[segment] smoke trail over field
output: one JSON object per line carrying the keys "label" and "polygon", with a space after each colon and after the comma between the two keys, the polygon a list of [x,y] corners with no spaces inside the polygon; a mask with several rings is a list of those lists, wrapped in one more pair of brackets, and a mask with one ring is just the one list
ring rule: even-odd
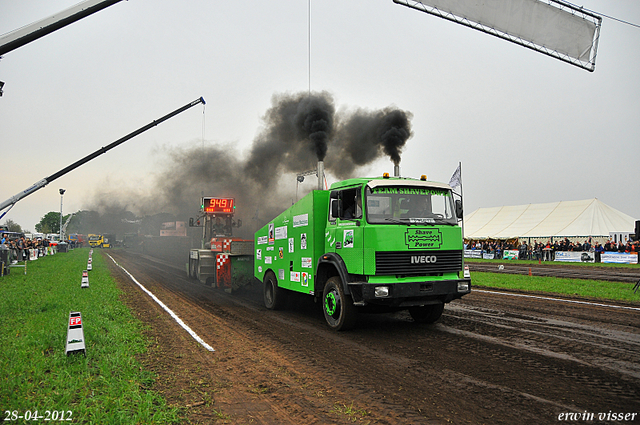
{"label": "smoke trail over field", "polygon": [[220,145],[188,148],[170,148],[162,152],[163,163],[158,166],[155,181],[150,195],[137,193],[126,196],[120,188],[117,200],[100,193],[99,199],[131,209],[137,214],[150,214],[163,211],[174,213],[178,220],[185,221],[197,214],[200,196],[234,197],[248,237],[260,226],[289,206],[294,195],[289,186],[284,188],[278,183],[282,177],[315,168],[318,160],[324,160],[326,172],[340,179],[353,177],[358,169],[386,155],[397,165],[400,161],[401,151],[412,134],[410,121],[413,114],[391,107],[380,110],[357,110],[337,113],[333,98],[326,92],[304,93],[273,95],[271,106],[262,118],[264,126],[254,140],[248,153],[244,156],[233,147]]}
{"label": "smoke trail over field", "polygon": [[386,154],[395,164],[399,166],[402,149],[412,134],[410,121],[412,117],[412,113],[389,107],[382,110],[370,111],[359,109],[345,116],[337,131],[336,139],[330,156],[327,160],[327,167],[339,178],[344,179],[352,176],[356,168],[370,163]]}
{"label": "smoke trail over field", "polygon": [[265,127],[254,141],[248,158],[245,167],[246,172],[259,184],[265,188],[270,186],[279,175],[276,171],[300,172],[314,167],[318,159],[324,159],[327,152],[329,142],[333,134],[335,110],[333,100],[327,92],[309,95],[308,93],[274,95],[272,99],[272,105],[263,118]]}

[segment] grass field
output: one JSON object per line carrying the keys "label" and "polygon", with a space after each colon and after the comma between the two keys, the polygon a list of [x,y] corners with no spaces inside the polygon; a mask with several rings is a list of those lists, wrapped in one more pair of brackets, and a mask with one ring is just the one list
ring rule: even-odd
{"label": "grass field", "polygon": [[555,278],[547,277],[514,275],[479,272],[472,272],[472,287],[488,287],[550,293],[563,295],[593,298],[603,300],[614,300],[634,302],[640,304],[640,291],[634,294],[633,284],[627,283],[602,281],[578,279]]}
{"label": "grass field", "polygon": [[[592,268],[640,268],[639,264],[604,263],[576,262],[569,262],[565,263],[552,261],[550,262],[542,262],[543,265],[562,267],[566,266]],[[494,259],[495,260],[480,259],[464,258],[465,263],[484,263],[507,264],[532,265],[536,265],[540,264],[538,260],[516,260]]]}
{"label": "grass field", "polygon": [[[633,290],[634,284],[628,283],[594,280],[561,278],[534,276],[527,276],[503,273],[471,272],[472,287],[488,287],[550,293],[563,295],[593,298],[603,300],[614,300],[640,303],[640,290],[635,294]],[[465,263],[482,262],[487,262],[499,264],[538,264],[538,261],[513,260],[470,260],[465,258]],[[593,267],[640,267],[639,265],[617,264],[593,264],[571,263],[570,266]],[[559,268],[563,265],[555,263]]]}
{"label": "grass field", "polygon": [[[14,268],[9,276],[0,278],[0,400],[0,420],[11,422],[12,416],[24,416],[28,410],[32,416],[37,409],[41,422],[56,417],[72,418],[71,423],[118,424],[141,423],[180,423],[180,410],[167,405],[163,398],[150,389],[155,377],[144,369],[135,357],[146,350],[147,342],[142,334],[143,326],[119,300],[120,292],[110,275],[101,255],[94,250],[93,270],[89,272],[90,288],[81,288],[82,271],[86,269],[90,249],[83,248],[38,259],[29,263],[26,276],[22,269]],[[65,355],[68,319],[70,311],[81,311],[87,353]]]}

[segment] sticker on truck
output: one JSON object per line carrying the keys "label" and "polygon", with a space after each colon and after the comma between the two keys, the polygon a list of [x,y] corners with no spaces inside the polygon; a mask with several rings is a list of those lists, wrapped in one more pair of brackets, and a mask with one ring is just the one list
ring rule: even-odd
{"label": "sticker on truck", "polygon": [[344,230],[343,241],[343,248],[353,248],[354,244],[354,231],[355,230],[352,229],[348,230]]}
{"label": "sticker on truck", "polygon": [[300,227],[307,226],[309,222],[308,217],[308,213],[304,213],[306,214],[298,215],[293,217],[293,227]]}
{"label": "sticker on truck", "polygon": [[409,228],[405,234],[405,243],[409,249],[439,249],[442,243],[442,234],[438,228],[429,229],[431,228]]}
{"label": "sticker on truck", "polygon": [[287,228],[286,226],[283,226],[275,228],[275,240],[287,239]]}

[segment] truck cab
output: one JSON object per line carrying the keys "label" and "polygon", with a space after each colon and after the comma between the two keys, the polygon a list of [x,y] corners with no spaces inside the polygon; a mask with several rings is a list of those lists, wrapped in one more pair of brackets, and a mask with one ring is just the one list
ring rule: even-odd
{"label": "truck cab", "polygon": [[89,234],[88,237],[88,243],[91,248],[102,247],[104,242],[103,236],[99,234]]}

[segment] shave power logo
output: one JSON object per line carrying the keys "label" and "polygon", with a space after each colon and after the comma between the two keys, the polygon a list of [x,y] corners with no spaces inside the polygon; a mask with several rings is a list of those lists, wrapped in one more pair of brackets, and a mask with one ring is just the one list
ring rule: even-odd
{"label": "shave power logo", "polygon": [[439,229],[435,228],[430,229],[420,228],[408,228],[405,234],[405,243],[409,249],[439,249],[442,244],[442,235]]}

